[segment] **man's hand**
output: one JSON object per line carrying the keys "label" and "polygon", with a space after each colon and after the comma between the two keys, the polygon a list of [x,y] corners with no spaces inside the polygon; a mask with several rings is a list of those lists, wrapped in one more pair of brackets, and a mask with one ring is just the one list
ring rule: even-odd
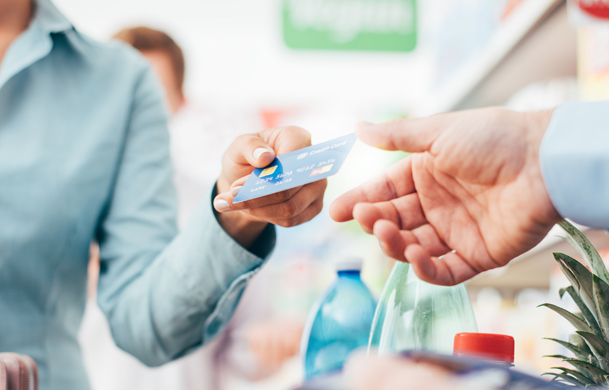
{"label": "man's hand", "polygon": [[217,183],[218,194],[214,201],[214,207],[218,212],[218,220],[225,231],[244,247],[249,247],[268,223],[286,227],[296,226],[310,220],[320,213],[323,207],[323,197],[327,183],[326,179],[260,198],[233,204],[233,200],[255,167],[262,168],[271,163],[276,156],[306,147],[311,145],[310,133],[302,128],[294,127],[284,127],[266,130],[256,134],[242,135],[233,142],[224,155],[222,172]]}
{"label": "man's hand", "polygon": [[553,112],[518,113],[496,108],[490,108],[437,115],[422,119],[401,119],[377,125],[361,124],[356,134],[365,142],[380,149],[405,151],[414,153],[389,168],[384,175],[361,185],[338,198],[330,209],[332,218],[340,222],[356,219],[366,232],[375,234],[385,254],[398,260],[410,262],[419,278],[432,283],[446,285],[458,284],[484,271],[502,266],[539,243],[560,218],[550,200],[542,179],[539,158],[539,147]]}

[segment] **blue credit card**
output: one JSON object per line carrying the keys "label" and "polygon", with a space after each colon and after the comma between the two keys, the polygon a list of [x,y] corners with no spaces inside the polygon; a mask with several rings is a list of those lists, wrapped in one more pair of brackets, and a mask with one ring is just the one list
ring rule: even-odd
{"label": "blue credit card", "polygon": [[256,168],[232,202],[233,204],[265,196],[324,179],[337,173],[351,150],[356,140],[356,135],[352,133],[329,141],[298,150],[276,157],[272,163],[264,168]]}

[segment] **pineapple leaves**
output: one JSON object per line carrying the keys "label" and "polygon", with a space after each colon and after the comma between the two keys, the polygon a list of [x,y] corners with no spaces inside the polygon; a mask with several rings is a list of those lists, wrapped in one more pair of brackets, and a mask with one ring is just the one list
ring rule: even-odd
{"label": "pineapple leaves", "polygon": [[601,278],[604,282],[609,284],[609,272],[605,266],[599,254],[591,243],[584,234],[580,232],[577,228],[567,221],[563,220],[557,224],[567,233],[566,239],[574,246],[587,262],[594,274]]}
{"label": "pineapple leaves", "polygon": [[609,343],[600,337],[595,334],[582,331],[576,331],[576,333],[580,335],[587,343],[593,351],[595,350],[601,354],[601,355],[605,355],[609,353]]}
{"label": "pineapple leaves", "polygon": [[601,329],[595,317],[586,304],[582,300],[575,290],[573,286],[569,286],[564,289],[571,297],[576,304],[580,310],[582,316],[585,321],[594,331],[594,333],[603,338],[604,333]]}
{"label": "pineapple leaves", "polygon": [[554,256],[564,273],[572,284],[560,293],[567,292],[573,299],[579,308],[586,322],[594,329],[596,334],[605,338],[609,338],[609,285],[599,277],[593,274],[584,266],[576,260],[562,253],[554,253]]}
{"label": "pineapple leaves", "polygon": [[[555,342],[568,349],[576,355],[579,359],[586,360],[588,356],[592,353],[588,350],[571,343],[564,341],[552,338],[545,338],[545,340],[549,340]],[[548,357],[557,357],[556,355],[552,355]]]}
{"label": "pineapple leaves", "polygon": [[583,265],[578,261],[565,254],[556,252],[552,254],[557,262],[558,262],[561,269],[575,290],[577,294],[595,316],[596,314],[596,310],[593,297],[592,273]]}
{"label": "pineapple leaves", "polygon": [[607,382],[606,375],[608,377],[609,373],[599,368],[588,362],[582,360],[570,358],[567,358],[563,360],[570,364],[581,372],[587,372],[590,376],[593,381],[598,384],[606,384]]}
{"label": "pineapple leaves", "polygon": [[564,360],[569,358],[563,355],[554,354],[556,355],[545,355],[541,357],[548,358],[555,358]]}
{"label": "pineapple leaves", "polygon": [[577,334],[574,333],[569,335],[569,342],[574,345],[585,350],[590,355],[591,351],[583,338]]}
{"label": "pineapple leaves", "polygon": [[587,343],[597,359],[601,366],[605,370],[609,370],[609,343],[602,338],[592,333],[584,332],[580,331],[576,331]]}
{"label": "pineapple leaves", "polygon": [[596,275],[592,276],[593,295],[594,303],[596,307],[597,317],[601,328],[603,333],[604,338],[609,338],[609,285]]}
{"label": "pineapple leaves", "polygon": [[[575,370],[570,369],[562,367],[551,367],[551,369],[561,370],[563,374],[567,374],[575,378],[584,385],[593,385],[595,384],[592,380],[581,373]],[[548,373],[551,374],[555,374],[553,373]]]}
{"label": "pineapple leaves", "polygon": [[548,372],[541,375],[551,375],[555,377],[554,379],[559,378],[564,381],[575,386],[581,387],[585,387],[586,383],[582,382],[571,376],[570,375],[558,373]]}
{"label": "pineapple leaves", "polygon": [[542,304],[537,307],[546,307],[554,311],[566,319],[578,330],[587,332],[594,333],[594,330],[583,320],[577,316],[564,309],[552,304]]}
{"label": "pineapple leaves", "polygon": [[552,375],[556,380],[577,386],[588,387],[605,386],[609,385],[609,272],[597,251],[586,237],[570,223],[565,220],[558,224],[567,234],[566,238],[578,251],[584,258],[590,269],[583,264],[567,255],[560,253],[553,254],[562,271],[572,285],[559,290],[559,294],[562,299],[567,292],[582,313],[572,313],[555,305],[549,304],[539,305],[549,308],[566,319],[577,329],[575,333],[570,335],[569,342],[551,338],[546,338],[571,351],[577,358],[572,358],[561,355],[550,355],[545,357],[558,358],[571,365],[574,369],[553,366],[552,370],[559,370],[559,372],[549,372],[543,375]]}

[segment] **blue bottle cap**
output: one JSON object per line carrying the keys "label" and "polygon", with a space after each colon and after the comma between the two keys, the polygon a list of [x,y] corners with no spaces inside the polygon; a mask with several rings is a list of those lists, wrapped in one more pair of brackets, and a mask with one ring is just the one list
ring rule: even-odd
{"label": "blue bottle cap", "polygon": [[347,257],[349,258],[344,258],[335,262],[335,267],[336,271],[361,271],[363,260],[362,258],[354,257]]}

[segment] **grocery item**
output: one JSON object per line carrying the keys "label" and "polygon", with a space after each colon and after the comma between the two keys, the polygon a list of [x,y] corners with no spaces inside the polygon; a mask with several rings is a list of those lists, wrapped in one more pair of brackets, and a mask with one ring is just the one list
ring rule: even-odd
{"label": "grocery item", "polygon": [[[528,375],[513,369],[506,365],[499,365],[494,362],[422,351],[408,351],[388,358],[395,362],[395,359],[402,359],[405,368],[412,369],[413,365],[420,364],[425,365],[420,370],[430,370],[430,366],[438,367],[432,371],[438,376],[434,384],[440,387],[434,387],[430,386],[408,387],[408,382],[404,382],[404,388],[431,389],[439,388],[457,390],[567,390],[576,388],[556,381],[547,381],[537,376]],[[354,379],[348,380],[340,371],[304,383],[302,387],[298,387],[292,390],[348,390],[353,388],[347,384]],[[391,370],[384,373],[383,377],[378,377],[380,390],[386,387],[380,384],[390,383],[397,378],[404,379],[399,370]],[[438,368],[445,372],[444,376],[438,374]],[[376,364],[372,360],[371,365]],[[420,375],[417,380],[421,380]]]}
{"label": "grocery item", "polygon": [[301,353],[304,363],[305,379],[307,380],[316,376],[341,369],[348,355],[355,349],[366,346],[374,314],[376,303],[368,289],[360,278],[362,259],[348,259],[337,263],[336,268],[338,277],[316,304],[310,312],[301,343]]}
{"label": "grocery item", "polygon": [[502,364],[513,365],[514,361],[514,339],[512,336],[496,334],[482,333],[475,333],[466,332],[458,333],[454,338],[454,342],[453,355],[458,356],[481,359]]}
{"label": "grocery item", "polygon": [[455,334],[465,332],[477,332],[475,316],[466,290],[463,284],[451,287],[432,285],[422,281],[410,269],[409,263],[397,262],[394,267],[385,286],[375,314],[369,341],[369,352],[378,349],[379,354],[393,353],[408,350],[425,350],[440,353],[451,354],[453,349],[453,341]]}

